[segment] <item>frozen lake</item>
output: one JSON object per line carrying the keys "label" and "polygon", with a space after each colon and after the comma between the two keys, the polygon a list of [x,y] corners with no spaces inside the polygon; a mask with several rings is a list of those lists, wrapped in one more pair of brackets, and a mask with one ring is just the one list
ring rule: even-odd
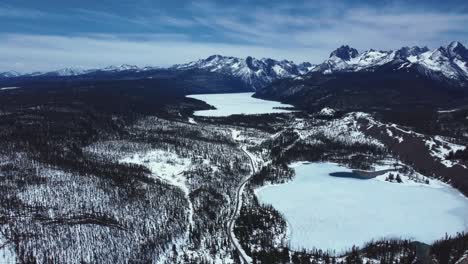
{"label": "frozen lake", "polygon": [[277,102],[258,99],[251,96],[255,93],[233,93],[229,94],[203,94],[186,96],[188,97],[204,101],[217,108],[214,110],[195,111],[195,115],[202,116],[227,116],[237,114],[260,114],[273,113],[290,112],[289,110],[279,109],[274,109],[278,107],[292,107],[291,105],[283,104]]}
{"label": "frozen lake", "polygon": [[311,163],[307,164],[295,163],[296,176],[294,180],[286,184],[264,187],[255,190],[260,202],[270,204],[283,214],[288,223],[291,247],[295,249],[310,248],[329,249],[339,253],[353,245],[361,246],[370,240],[386,237],[409,238],[427,243],[443,238],[446,233],[455,234],[461,231],[468,230],[468,200],[455,189],[443,183],[436,181],[431,181],[431,185],[390,183],[375,178],[367,180],[329,176],[334,172],[351,172],[350,169],[331,163]]}

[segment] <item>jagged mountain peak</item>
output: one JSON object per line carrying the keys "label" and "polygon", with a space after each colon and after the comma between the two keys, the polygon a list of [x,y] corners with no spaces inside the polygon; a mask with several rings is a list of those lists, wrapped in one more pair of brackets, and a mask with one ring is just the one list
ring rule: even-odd
{"label": "jagged mountain peak", "polygon": [[234,57],[230,56],[226,56],[218,54],[217,54],[209,56],[205,59],[201,59],[198,61],[213,61],[228,60],[237,59]]}
{"label": "jagged mountain peak", "polygon": [[348,61],[352,59],[353,58],[357,57],[359,53],[356,49],[352,48],[347,45],[342,45],[342,46],[335,50],[330,54],[330,58],[335,56],[343,60]]}
{"label": "jagged mountain peak", "polygon": [[462,59],[468,60],[468,51],[466,47],[464,45],[457,41],[453,41],[455,42],[451,42],[447,47],[446,50],[448,54],[451,58],[459,57]]}
{"label": "jagged mountain peak", "polygon": [[447,48],[449,49],[453,49],[451,50],[459,48],[466,49],[464,45],[461,42],[457,41],[452,41],[448,46]]}
{"label": "jagged mountain peak", "polygon": [[321,72],[327,74],[342,71],[356,71],[371,67],[375,65],[383,63],[383,59],[388,57],[391,52],[383,51],[377,51],[373,49],[370,49],[362,53],[360,53],[355,49],[346,45],[342,46],[331,53],[329,58],[322,63],[313,68],[311,71],[316,72]]}
{"label": "jagged mountain peak", "polygon": [[449,45],[440,47],[433,52],[434,56],[443,56],[451,58],[455,58],[457,57],[465,59],[468,59],[468,51],[464,45],[457,41],[452,41]]}

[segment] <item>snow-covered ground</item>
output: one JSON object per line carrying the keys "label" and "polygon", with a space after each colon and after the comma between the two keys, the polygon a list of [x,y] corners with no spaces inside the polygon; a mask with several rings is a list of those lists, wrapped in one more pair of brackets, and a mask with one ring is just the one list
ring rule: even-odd
{"label": "snow-covered ground", "polygon": [[120,162],[125,163],[131,163],[146,166],[154,175],[167,182],[180,188],[187,194],[190,193],[185,183],[186,179],[182,173],[189,168],[191,163],[190,159],[184,158],[179,157],[177,154],[161,150],[152,150],[144,153],[137,153],[125,158],[120,160]]}
{"label": "snow-covered ground", "polygon": [[347,114],[341,118],[328,121],[318,125],[307,126],[303,121],[299,121],[294,124],[295,131],[302,140],[307,140],[310,142],[315,142],[317,144],[321,144],[321,142],[316,140],[317,136],[324,136],[328,139],[347,145],[358,144],[371,145],[382,148],[385,148],[384,144],[374,138],[368,137],[362,132],[358,123],[358,119],[365,118],[373,121],[372,116],[369,114],[361,112],[353,112]]}
{"label": "snow-covered ground", "polygon": [[11,90],[18,89],[21,87],[4,87],[0,88],[0,90]]}
{"label": "snow-covered ground", "polygon": [[460,150],[464,150],[466,147],[462,145],[455,144],[444,140],[443,138],[439,136],[435,136],[434,138],[431,138],[425,141],[426,146],[428,147],[432,156],[440,160],[442,164],[443,164],[447,167],[452,167],[458,163],[459,162],[455,161],[447,159],[448,154],[451,152],[455,152]]}
{"label": "snow-covered ground", "polygon": [[4,240],[0,234],[0,264],[16,263],[16,256],[14,251],[13,250]]}
{"label": "snow-covered ground", "polygon": [[333,172],[350,172],[350,169],[331,163],[295,163],[296,176],[294,180],[285,184],[262,187],[256,190],[256,194],[262,203],[271,204],[284,215],[288,223],[291,247],[295,249],[308,248],[317,248],[334,250],[339,253],[353,245],[361,246],[368,241],[385,237],[408,238],[428,243],[450,234],[468,230],[468,199],[455,189],[437,180],[431,180],[429,184],[417,184],[405,181],[401,184],[383,181],[380,177],[368,180],[334,177],[328,175]]}
{"label": "snow-covered ground", "polygon": [[[141,153],[137,153],[120,160],[120,162],[136,164],[146,166],[154,176],[170,184],[178,187],[183,191],[188,203],[188,218],[190,227],[187,227],[185,236],[177,239],[173,241],[173,246],[174,244],[179,251],[186,244],[189,238],[191,226],[194,225],[193,217],[194,211],[189,195],[190,191],[187,184],[187,180],[183,173],[185,171],[189,169],[191,165],[191,159],[183,158],[174,153],[157,149],[155,149],[150,151]],[[166,262],[172,253],[171,251],[167,251],[161,255],[156,263],[168,263]]]}
{"label": "snow-covered ground", "polygon": [[274,109],[280,107],[284,108],[293,106],[285,104],[278,103],[280,102],[263,100],[252,97],[253,93],[234,93],[232,94],[212,94],[190,95],[188,97],[204,101],[217,108],[214,110],[208,110],[196,111],[194,115],[203,116],[227,116],[237,114],[260,114],[273,113],[290,112],[289,110],[279,109]]}

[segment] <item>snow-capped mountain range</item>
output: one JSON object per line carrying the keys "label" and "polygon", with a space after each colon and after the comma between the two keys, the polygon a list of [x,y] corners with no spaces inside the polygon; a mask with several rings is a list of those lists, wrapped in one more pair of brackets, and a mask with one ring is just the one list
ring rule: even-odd
{"label": "snow-capped mountain range", "polygon": [[[189,63],[175,65],[165,69],[170,70],[185,70],[200,69],[239,78],[254,90],[261,88],[278,79],[299,77],[310,72],[319,72],[326,74],[341,72],[374,71],[382,68],[396,70],[414,69],[428,77],[437,80],[455,81],[464,83],[468,82],[468,51],[460,42],[452,42],[447,46],[432,50],[425,47],[404,47],[397,50],[387,51],[368,50],[360,53],[355,49],[348,46],[342,46],[331,53],[329,58],[320,64],[314,65],[307,62],[299,64],[285,60],[280,61],[267,58],[257,59],[252,57],[242,58],[215,55]],[[119,66],[111,66],[99,69],[64,68],[56,71],[22,74],[12,71],[0,73],[0,78],[31,77],[58,77],[75,76],[105,73],[114,73],[145,72],[153,70],[163,70],[163,68],[153,67],[141,67],[126,64]]]}
{"label": "snow-capped mountain range", "polygon": [[245,58],[240,58],[217,55],[214,55],[207,58],[185,64],[175,65],[171,68],[180,70],[193,69],[204,69],[212,72],[216,72],[238,77],[255,89],[261,88],[275,80],[285,78],[295,77],[309,72],[313,67],[313,65],[307,62],[299,64],[295,64],[294,62],[285,60],[279,61],[267,58],[258,59],[250,57]]}
{"label": "snow-capped mountain range", "polygon": [[87,69],[76,67],[69,67],[60,69],[55,71],[43,72],[35,72],[31,73],[23,74],[13,71],[9,71],[0,73],[0,77],[6,78],[23,77],[37,77],[41,76],[46,77],[57,77],[76,76],[90,74],[100,72],[112,72],[116,73],[130,71],[137,72],[153,70],[160,69],[159,67],[150,67],[152,66],[140,67],[135,65],[123,64],[119,66],[109,66],[104,68],[96,69]]}
{"label": "snow-capped mountain range", "polygon": [[393,62],[402,62],[414,57],[430,50],[426,47],[422,48],[416,47],[409,48],[408,46],[395,51],[378,51],[371,49],[359,54],[357,50],[346,45],[339,48],[331,53],[329,58],[322,63],[318,65],[311,70],[313,72],[321,72],[327,74],[338,72],[351,71],[359,71],[374,68],[377,66],[381,66]]}
{"label": "snow-capped mountain range", "polygon": [[356,49],[346,46],[342,46],[331,53],[329,58],[322,63],[313,68],[311,72],[321,72],[325,74],[340,72],[373,71],[377,70],[381,67],[389,67],[395,70],[415,69],[419,72],[431,78],[436,79],[446,78],[447,80],[464,81],[468,81],[468,51],[460,42],[451,42],[448,46],[439,48],[434,50],[430,50],[426,47],[404,47],[400,49],[392,51],[378,51],[371,49],[359,54]]}

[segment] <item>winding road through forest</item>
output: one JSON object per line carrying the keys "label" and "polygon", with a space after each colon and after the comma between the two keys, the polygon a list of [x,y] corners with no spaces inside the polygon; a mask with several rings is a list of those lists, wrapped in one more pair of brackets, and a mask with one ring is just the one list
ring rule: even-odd
{"label": "winding road through forest", "polygon": [[257,168],[255,160],[252,154],[248,151],[246,146],[244,144],[241,148],[244,153],[249,157],[250,161],[250,165],[252,169],[252,173],[245,179],[243,181],[239,186],[237,190],[236,195],[235,209],[233,213],[228,221],[227,227],[227,231],[229,239],[234,246],[238,253],[243,263],[251,263],[252,261],[251,259],[245,252],[235,236],[234,231],[234,227],[237,217],[240,212],[242,205],[242,197],[243,191],[245,186],[251,178],[256,172],[256,168]]}

